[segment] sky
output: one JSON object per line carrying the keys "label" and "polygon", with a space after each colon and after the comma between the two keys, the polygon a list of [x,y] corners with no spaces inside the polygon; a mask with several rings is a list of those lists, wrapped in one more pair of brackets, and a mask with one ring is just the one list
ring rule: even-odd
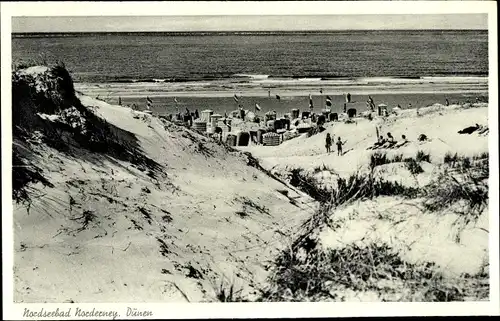
{"label": "sky", "polygon": [[233,15],[219,16],[103,16],[71,17],[12,17],[12,32],[89,32],[106,31],[110,32],[141,31],[293,31],[316,30],[356,30],[379,29],[385,30],[396,29],[487,29],[487,14],[393,14],[387,15],[373,14],[371,15],[301,15],[237,16]]}

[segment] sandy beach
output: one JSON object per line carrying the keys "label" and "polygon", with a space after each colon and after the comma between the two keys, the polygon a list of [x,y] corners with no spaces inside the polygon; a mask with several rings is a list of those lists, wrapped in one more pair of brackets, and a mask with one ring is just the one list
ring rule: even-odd
{"label": "sandy beach", "polygon": [[[283,114],[295,108],[309,110],[309,95],[312,95],[316,112],[325,107],[326,96],[331,97],[334,112],[342,111],[346,92],[352,95],[352,107],[357,108],[359,112],[367,110],[366,102],[370,95],[377,104],[383,103],[393,107],[399,105],[404,109],[410,104],[414,107],[423,107],[438,103],[444,104],[446,99],[452,104],[462,104],[468,102],[476,102],[476,97],[483,101],[488,101],[488,77],[427,77],[422,79],[370,78],[352,80],[321,80],[315,79],[293,80],[258,80],[236,83],[225,81],[174,83],[159,82],[155,83],[103,83],[99,84],[75,83],[75,89],[86,95],[98,98],[116,105],[120,99],[123,106],[135,105],[145,108],[147,96],[153,101],[152,110],[161,115],[175,113],[179,110],[210,109],[218,113],[230,112],[240,105],[246,109],[255,111],[255,103],[262,107],[262,112],[273,111]],[[237,104],[233,98],[234,94],[240,98]],[[279,101],[275,95],[280,95]]]}

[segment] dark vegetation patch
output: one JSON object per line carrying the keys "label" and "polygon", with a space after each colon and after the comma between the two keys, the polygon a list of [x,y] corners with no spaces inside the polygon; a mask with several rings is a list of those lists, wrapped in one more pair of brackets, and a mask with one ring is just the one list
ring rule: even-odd
{"label": "dark vegetation patch", "polygon": [[239,217],[244,218],[248,217],[251,213],[256,211],[261,214],[270,215],[271,215],[268,208],[264,206],[262,206],[258,204],[249,198],[247,197],[238,197],[234,200],[242,204],[242,208],[241,210],[236,212],[236,213]]}
{"label": "dark vegetation patch", "polygon": [[313,167],[313,172],[316,173],[322,172],[324,171],[328,171],[332,172],[333,171],[324,164],[321,165],[317,166],[314,169]]}
{"label": "dark vegetation patch", "polygon": [[162,209],[162,212],[166,214],[162,216],[162,221],[166,223],[171,223],[173,220],[170,212],[167,211]]}
{"label": "dark vegetation patch", "polygon": [[444,157],[443,162],[450,167],[462,171],[466,171],[472,168],[478,169],[483,172],[483,176],[489,176],[489,153],[485,152],[475,155],[471,157],[457,154],[457,153],[454,154],[447,152]]}
{"label": "dark vegetation patch", "polygon": [[245,211],[237,211],[236,214],[237,215],[241,218],[245,218],[249,216],[249,214]]}
{"label": "dark vegetation patch", "polygon": [[53,187],[53,184],[48,181],[42,174],[42,170],[30,162],[27,157],[25,158],[19,155],[17,149],[13,147],[12,162],[13,170],[12,174],[13,186],[13,198],[16,203],[23,202],[29,202],[29,184],[39,182],[48,187]]}
{"label": "dark vegetation patch", "polygon": [[136,220],[132,219],[130,221],[132,222],[134,229],[139,230],[143,230],[143,228]]}
{"label": "dark vegetation patch", "polygon": [[159,237],[156,238],[159,244],[160,248],[160,254],[161,252],[162,256],[166,256],[171,253],[171,252],[168,247],[168,246],[164,240],[163,240]]}
{"label": "dark vegetation patch", "polygon": [[430,154],[422,151],[418,151],[416,155],[415,160],[418,162],[425,161],[430,163]]}
{"label": "dark vegetation patch", "polygon": [[195,268],[190,264],[187,264],[185,267],[188,271],[186,275],[186,277],[198,279],[203,279],[203,274]]}
{"label": "dark vegetation patch", "polygon": [[381,178],[375,178],[372,173],[366,174],[362,174],[356,173],[351,175],[347,178],[337,177],[337,186],[334,190],[329,190],[323,187],[320,187],[316,180],[300,168],[291,170],[291,175],[290,184],[298,188],[309,195],[322,204],[329,204],[333,206],[337,206],[347,202],[363,198],[371,198],[379,196],[384,196],[401,195],[407,197],[413,198],[418,196],[418,189],[405,186],[397,182],[386,181]]}
{"label": "dark vegetation patch", "polygon": [[78,221],[83,225],[81,227],[76,230],[76,232],[80,232],[86,229],[87,229],[88,225],[93,222],[97,219],[97,215],[95,215],[95,212],[90,210],[84,210],[81,216],[74,218],[71,220]]}
{"label": "dark vegetation patch", "polygon": [[141,213],[148,223],[149,224],[151,225],[152,223],[152,217],[150,213],[146,208],[142,207],[138,207],[139,212],[141,212]]}
{"label": "dark vegetation patch", "polygon": [[409,158],[405,163],[406,168],[410,171],[411,174],[416,175],[417,175],[424,172],[424,171],[419,162],[416,160],[412,158]]}
{"label": "dark vegetation patch", "polygon": [[263,214],[270,215],[269,210],[267,207],[259,205],[252,200],[247,197],[243,197],[239,199],[243,204],[244,206],[249,207],[255,209],[259,212]]}
{"label": "dark vegetation patch", "polygon": [[242,290],[240,289],[237,290],[235,285],[234,283],[220,282],[221,283],[217,286],[213,286],[215,293],[215,299],[219,302],[248,302],[247,300],[243,298],[241,294]]}
{"label": "dark vegetation patch", "polygon": [[[482,299],[488,297],[489,287],[486,275],[481,274],[476,276],[463,275],[454,282],[445,279],[442,274],[433,269],[434,264],[426,262],[418,264],[411,264],[405,261],[391,248],[386,244],[359,245],[352,244],[340,249],[319,250],[315,245],[311,250],[304,249],[305,257],[297,255],[298,251],[292,251],[286,250],[280,255],[272,272],[271,281],[272,286],[262,291],[260,301],[301,301],[340,300],[339,294],[334,291],[340,289],[349,289],[360,292],[373,291],[386,301],[423,301],[427,302],[442,301],[461,301],[471,296]],[[380,280],[395,281],[392,286],[388,286],[387,282],[380,284]],[[472,284],[480,282],[480,286],[471,287]],[[406,289],[404,297],[399,296]]]}
{"label": "dark vegetation patch", "polygon": [[378,166],[386,164],[392,163],[392,160],[388,158],[387,153],[379,152],[378,151],[371,154],[370,159],[370,166],[372,169]]}
{"label": "dark vegetation patch", "polygon": [[464,215],[467,222],[476,220],[488,205],[488,185],[485,177],[482,177],[473,171],[465,172],[459,181],[453,174],[447,173],[440,174],[434,182],[425,187],[425,191],[428,196],[424,204],[425,208],[430,211],[438,211],[457,203],[462,204],[455,212]]}
{"label": "dark vegetation patch", "polygon": [[419,163],[423,161],[430,162],[430,155],[425,153],[422,151],[418,151],[415,158],[408,157],[404,158],[402,154],[395,155],[391,159],[386,153],[377,151],[371,155],[370,160],[370,168],[373,170],[375,167],[386,164],[404,162],[406,168],[414,175],[416,175],[425,172]]}

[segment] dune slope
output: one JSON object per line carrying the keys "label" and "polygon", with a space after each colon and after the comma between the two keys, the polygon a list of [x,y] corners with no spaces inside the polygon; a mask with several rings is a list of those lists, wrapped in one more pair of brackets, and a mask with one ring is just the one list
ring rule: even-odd
{"label": "dune slope", "polygon": [[69,74],[61,67],[33,67],[13,73],[14,177],[14,276],[15,302],[152,302],[221,300],[223,292],[233,285],[239,296],[251,298],[255,288],[261,287],[267,276],[267,262],[272,262],[276,254],[293,239],[302,222],[314,211],[316,204],[310,197],[273,178],[255,166],[248,155],[228,148],[189,130],[163,121],[148,114],[109,104],[75,93]]}

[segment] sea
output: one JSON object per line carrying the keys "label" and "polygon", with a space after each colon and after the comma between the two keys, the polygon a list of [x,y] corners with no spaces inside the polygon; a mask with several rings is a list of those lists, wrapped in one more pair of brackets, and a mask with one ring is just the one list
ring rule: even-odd
{"label": "sea", "polygon": [[[268,32],[229,32],[81,33],[33,33],[12,35],[12,63],[46,63],[63,62],[72,75],[76,89],[114,103],[146,105],[146,97],[151,99],[158,111],[171,112],[179,108],[213,109],[220,112],[233,109],[243,103],[245,108],[251,109],[257,103],[266,109],[308,108],[310,93],[314,96],[316,106],[324,107],[325,96],[329,95],[337,109],[342,107],[346,91],[352,85],[353,95],[358,102],[365,103],[368,91],[377,101],[404,107],[410,103],[424,105],[448,100],[487,99],[488,57],[488,32],[484,30],[449,30],[387,31],[374,30],[368,31]],[[401,87],[410,88],[415,84],[424,86],[417,99],[413,99]],[[203,98],[190,92],[204,92]]]}

